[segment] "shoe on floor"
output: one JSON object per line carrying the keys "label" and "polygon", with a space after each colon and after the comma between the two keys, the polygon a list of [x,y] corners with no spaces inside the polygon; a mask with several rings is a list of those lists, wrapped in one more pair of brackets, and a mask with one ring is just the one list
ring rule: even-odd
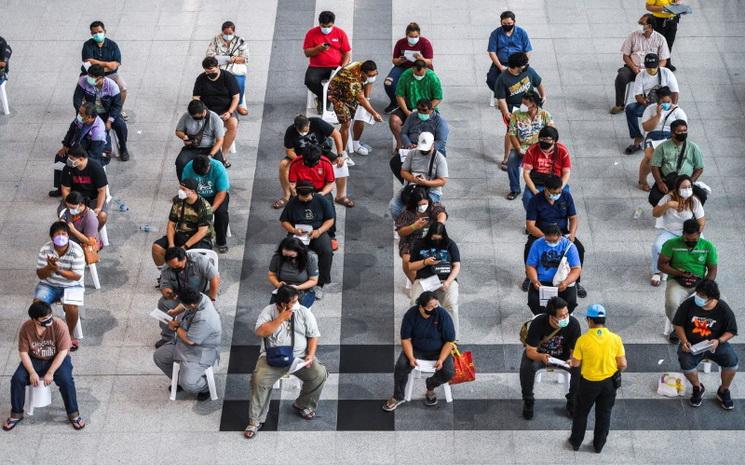
{"label": "shoe on floor", "polygon": [[219,245],[221,246],[217,246],[217,252],[221,254],[227,253],[229,249],[227,245]]}
{"label": "shoe on floor", "polygon": [[397,110],[399,107],[396,103],[392,103],[385,107],[384,112],[386,114],[390,114]]}
{"label": "shoe on floor", "polygon": [[323,292],[323,287],[319,286],[314,286],[312,289],[315,295],[315,300],[319,301],[323,299],[324,291]]}
{"label": "shoe on floor", "polygon": [[692,394],[689,400],[691,406],[696,407],[701,406],[705,389],[704,385],[700,382],[700,389],[693,385]]}
{"label": "shoe on floor", "polygon": [[390,399],[390,400],[385,402],[381,408],[385,411],[390,412],[394,411],[397,407],[406,402],[405,400]]}
{"label": "shoe on floor", "polygon": [[731,394],[728,388],[723,390],[721,386],[717,392],[717,398],[719,401],[722,408],[726,410],[734,410],[734,403],[731,397]]}
{"label": "shoe on floor", "polygon": [[427,394],[425,394],[424,405],[429,407],[434,406],[438,404],[438,400],[436,396],[437,395],[432,394],[431,396]]}
{"label": "shoe on floor", "polygon": [[515,199],[516,198],[520,195],[520,192],[511,192],[507,194],[505,198],[510,201]]}
{"label": "shoe on floor", "polygon": [[356,164],[351,157],[347,156],[346,158],[345,156],[346,163],[348,167],[351,167],[356,165]]}
{"label": "shoe on floor", "polygon": [[369,154],[369,149],[362,145],[361,145],[353,151],[356,151],[354,152],[360,155],[365,156]]}
{"label": "shoe on floor", "polygon": [[569,439],[568,438],[567,443],[572,449],[572,450],[577,451],[579,450],[581,443],[580,445],[576,445],[571,442],[571,439]]}
{"label": "shoe on floor", "polygon": [[123,149],[125,150],[120,150],[119,157],[120,161],[125,162],[129,160],[130,159],[130,155],[127,149]]}
{"label": "shoe on floor", "polygon": [[527,278],[525,278],[521,285],[521,288],[523,292],[528,292],[529,288],[531,284],[530,280]]}
{"label": "shoe on floor", "polygon": [[199,402],[207,400],[211,398],[211,395],[208,389],[205,391],[199,392],[196,397]]}
{"label": "shoe on floor", "polygon": [[524,419],[529,420],[533,419],[534,413],[534,401],[530,400],[524,400],[523,403],[522,415]]}
{"label": "shoe on floor", "polygon": [[624,153],[624,154],[629,155],[630,155],[639,151],[642,149],[640,144],[631,144],[625,148]]}
{"label": "shoe on floor", "polygon": [[331,247],[333,251],[337,251],[339,247],[338,240],[334,238],[335,239],[331,239]]}
{"label": "shoe on floor", "polygon": [[161,339],[155,343],[154,347],[157,349],[166,344],[170,341],[166,339]]}
{"label": "shoe on floor", "polygon": [[610,113],[614,115],[617,114],[624,112],[624,107],[622,106],[614,106],[610,108]]}
{"label": "shoe on floor", "polygon": [[48,196],[54,198],[61,197],[62,195],[61,190],[59,189],[53,189],[55,190],[51,190],[48,192]]}
{"label": "shoe on floor", "polygon": [[576,286],[577,296],[581,298],[586,298],[587,296],[587,292],[585,288],[578,282],[577,281]]}
{"label": "shoe on floor", "polygon": [[121,118],[125,120],[125,121],[129,119],[128,115],[125,111],[121,111],[120,114]]}

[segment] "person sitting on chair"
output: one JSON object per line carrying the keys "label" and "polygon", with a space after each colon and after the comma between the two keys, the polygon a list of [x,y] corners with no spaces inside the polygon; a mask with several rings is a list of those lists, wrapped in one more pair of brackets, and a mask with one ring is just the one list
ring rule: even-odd
{"label": "person sitting on chair", "polygon": [[204,200],[210,203],[213,210],[217,252],[222,254],[228,252],[227,239],[227,233],[229,226],[229,214],[228,210],[230,197],[229,193],[230,185],[228,173],[222,163],[205,155],[200,155],[185,166],[182,176],[183,180],[192,179],[196,180],[198,185],[197,192]]}
{"label": "person sitting on chair", "polygon": [[177,177],[181,181],[184,166],[199,155],[207,155],[221,162],[223,161],[222,150],[224,135],[224,123],[217,113],[209,110],[201,100],[192,100],[189,104],[187,110],[178,121],[175,133],[178,138],[183,141],[183,146],[175,161]]}
{"label": "person sitting on chair", "polygon": [[[97,217],[99,230],[105,225],[108,217],[109,204],[107,200],[108,188],[108,181],[106,173],[102,166],[95,160],[89,159],[88,153],[77,146],[69,152],[66,165],[62,172],[60,190],[64,200],[72,192],[81,192],[87,205],[92,208]],[[64,207],[64,202],[59,205],[59,213]]]}

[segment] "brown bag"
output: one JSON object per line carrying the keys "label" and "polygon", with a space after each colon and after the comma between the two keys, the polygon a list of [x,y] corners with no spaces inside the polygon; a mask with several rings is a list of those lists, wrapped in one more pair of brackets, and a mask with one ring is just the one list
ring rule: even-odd
{"label": "brown bag", "polygon": [[81,244],[83,249],[85,260],[87,265],[98,263],[100,259],[99,254],[98,240],[94,237],[88,237],[88,242],[85,244]]}

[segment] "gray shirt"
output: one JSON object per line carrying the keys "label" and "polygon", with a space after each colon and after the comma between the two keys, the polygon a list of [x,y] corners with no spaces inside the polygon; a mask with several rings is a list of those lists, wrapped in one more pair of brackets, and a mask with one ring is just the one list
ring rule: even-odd
{"label": "gray shirt", "polygon": [[309,250],[305,269],[299,271],[298,266],[285,259],[280,268],[280,254],[275,253],[271,260],[268,270],[274,273],[279,281],[283,281],[288,284],[297,285],[304,283],[312,277],[319,277],[318,258],[314,252]]}
{"label": "gray shirt", "polygon": [[[430,159],[430,155],[417,150],[412,150],[403,162],[402,169],[408,171],[413,175],[420,175],[427,180],[442,178],[448,178],[448,170],[446,158],[440,152],[436,152],[436,157],[433,165],[431,178],[427,176],[429,168]],[[442,197],[442,186],[428,188],[432,192]]]}
{"label": "gray shirt", "polygon": [[[307,344],[307,338],[319,338],[320,334],[315,317],[311,311],[304,306],[300,306],[300,310],[294,311],[294,327],[295,337],[293,354],[297,358],[304,358],[306,354]],[[290,324],[290,319],[281,324],[275,333],[266,338],[270,347],[287,346],[291,345]],[[258,329],[260,326],[273,320],[279,316],[279,310],[275,304],[270,304],[261,311],[258,317],[255,328]],[[261,344],[260,357],[265,355],[264,338],[262,338]]]}
{"label": "gray shirt", "polygon": [[196,362],[201,365],[212,366],[219,357],[219,351],[222,330],[220,316],[209,297],[202,293],[202,298],[196,309],[183,312],[179,317],[181,326],[186,332],[186,337],[194,343],[194,345],[187,345],[177,338],[176,345],[176,359],[187,362]]}
{"label": "gray shirt", "polygon": [[171,289],[177,294],[182,290],[188,287],[197,290],[201,292],[205,292],[209,281],[218,275],[218,270],[206,255],[196,254],[192,255],[188,255],[185,269],[178,271],[166,266],[161,270],[160,289]]}
{"label": "gray shirt", "polygon": [[[216,138],[223,137],[224,133],[224,123],[215,112],[208,110],[209,124],[202,136],[201,142],[197,147],[213,147]],[[187,112],[182,115],[177,124],[176,130],[181,131],[190,136],[198,134],[207,123],[207,118],[199,121],[193,119],[190,114]]]}

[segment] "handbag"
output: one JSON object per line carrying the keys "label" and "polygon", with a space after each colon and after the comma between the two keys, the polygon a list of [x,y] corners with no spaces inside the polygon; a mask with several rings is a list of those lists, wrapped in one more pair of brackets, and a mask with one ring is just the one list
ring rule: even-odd
{"label": "handbag", "polygon": [[[521,325],[519,333],[519,339],[523,345],[523,346],[527,346],[527,338],[529,330],[529,327],[532,322],[538,315],[537,315],[532,318],[526,321]],[[537,348],[539,348],[547,341],[555,336],[562,328],[557,328],[549,334],[543,337],[540,341]]]}
{"label": "handbag", "polygon": [[456,344],[452,343],[452,355],[454,364],[455,372],[449,383],[451,385],[474,381],[476,378],[476,371],[471,351],[466,351],[461,353],[458,349]]}
{"label": "handbag", "polygon": [[566,254],[573,244],[570,240],[570,243],[565,250],[552,280],[553,286],[557,286],[567,278],[571,270],[570,266],[568,264],[568,260]]}
{"label": "handbag", "polygon": [[291,344],[290,346],[283,346],[269,347],[268,342],[268,338],[264,338],[264,343],[266,354],[266,360],[269,365],[275,367],[289,367],[292,363],[294,359],[293,351],[294,349],[294,312],[290,320]]}
{"label": "handbag", "polygon": [[100,259],[99,254],[98,240],[94,237],[88,237],[88,242],[85,244],[81,244],[83,249],[86,265],[98,263]]}
{"label": "handbag", "polygon": [[660,377],[658,381],[657,394],[666,397],[672,397],[672,398],[685,395],[685,391],[684,376],[680,373],[663,373]]}
{"label": "handbag", "polygon": [[[413,183],[409,183],[401,189],[400,197],[403,204],[406,205],[408,204],[408,200],[412,194],[415,188],[419,187],[424,189],[428,192],[430,188],[417,185]],[[431,157],[430,162],[428,168],[427,178],[429,181],[432,177],[432,173],[435,159],[437,155],[436,151]]]}

